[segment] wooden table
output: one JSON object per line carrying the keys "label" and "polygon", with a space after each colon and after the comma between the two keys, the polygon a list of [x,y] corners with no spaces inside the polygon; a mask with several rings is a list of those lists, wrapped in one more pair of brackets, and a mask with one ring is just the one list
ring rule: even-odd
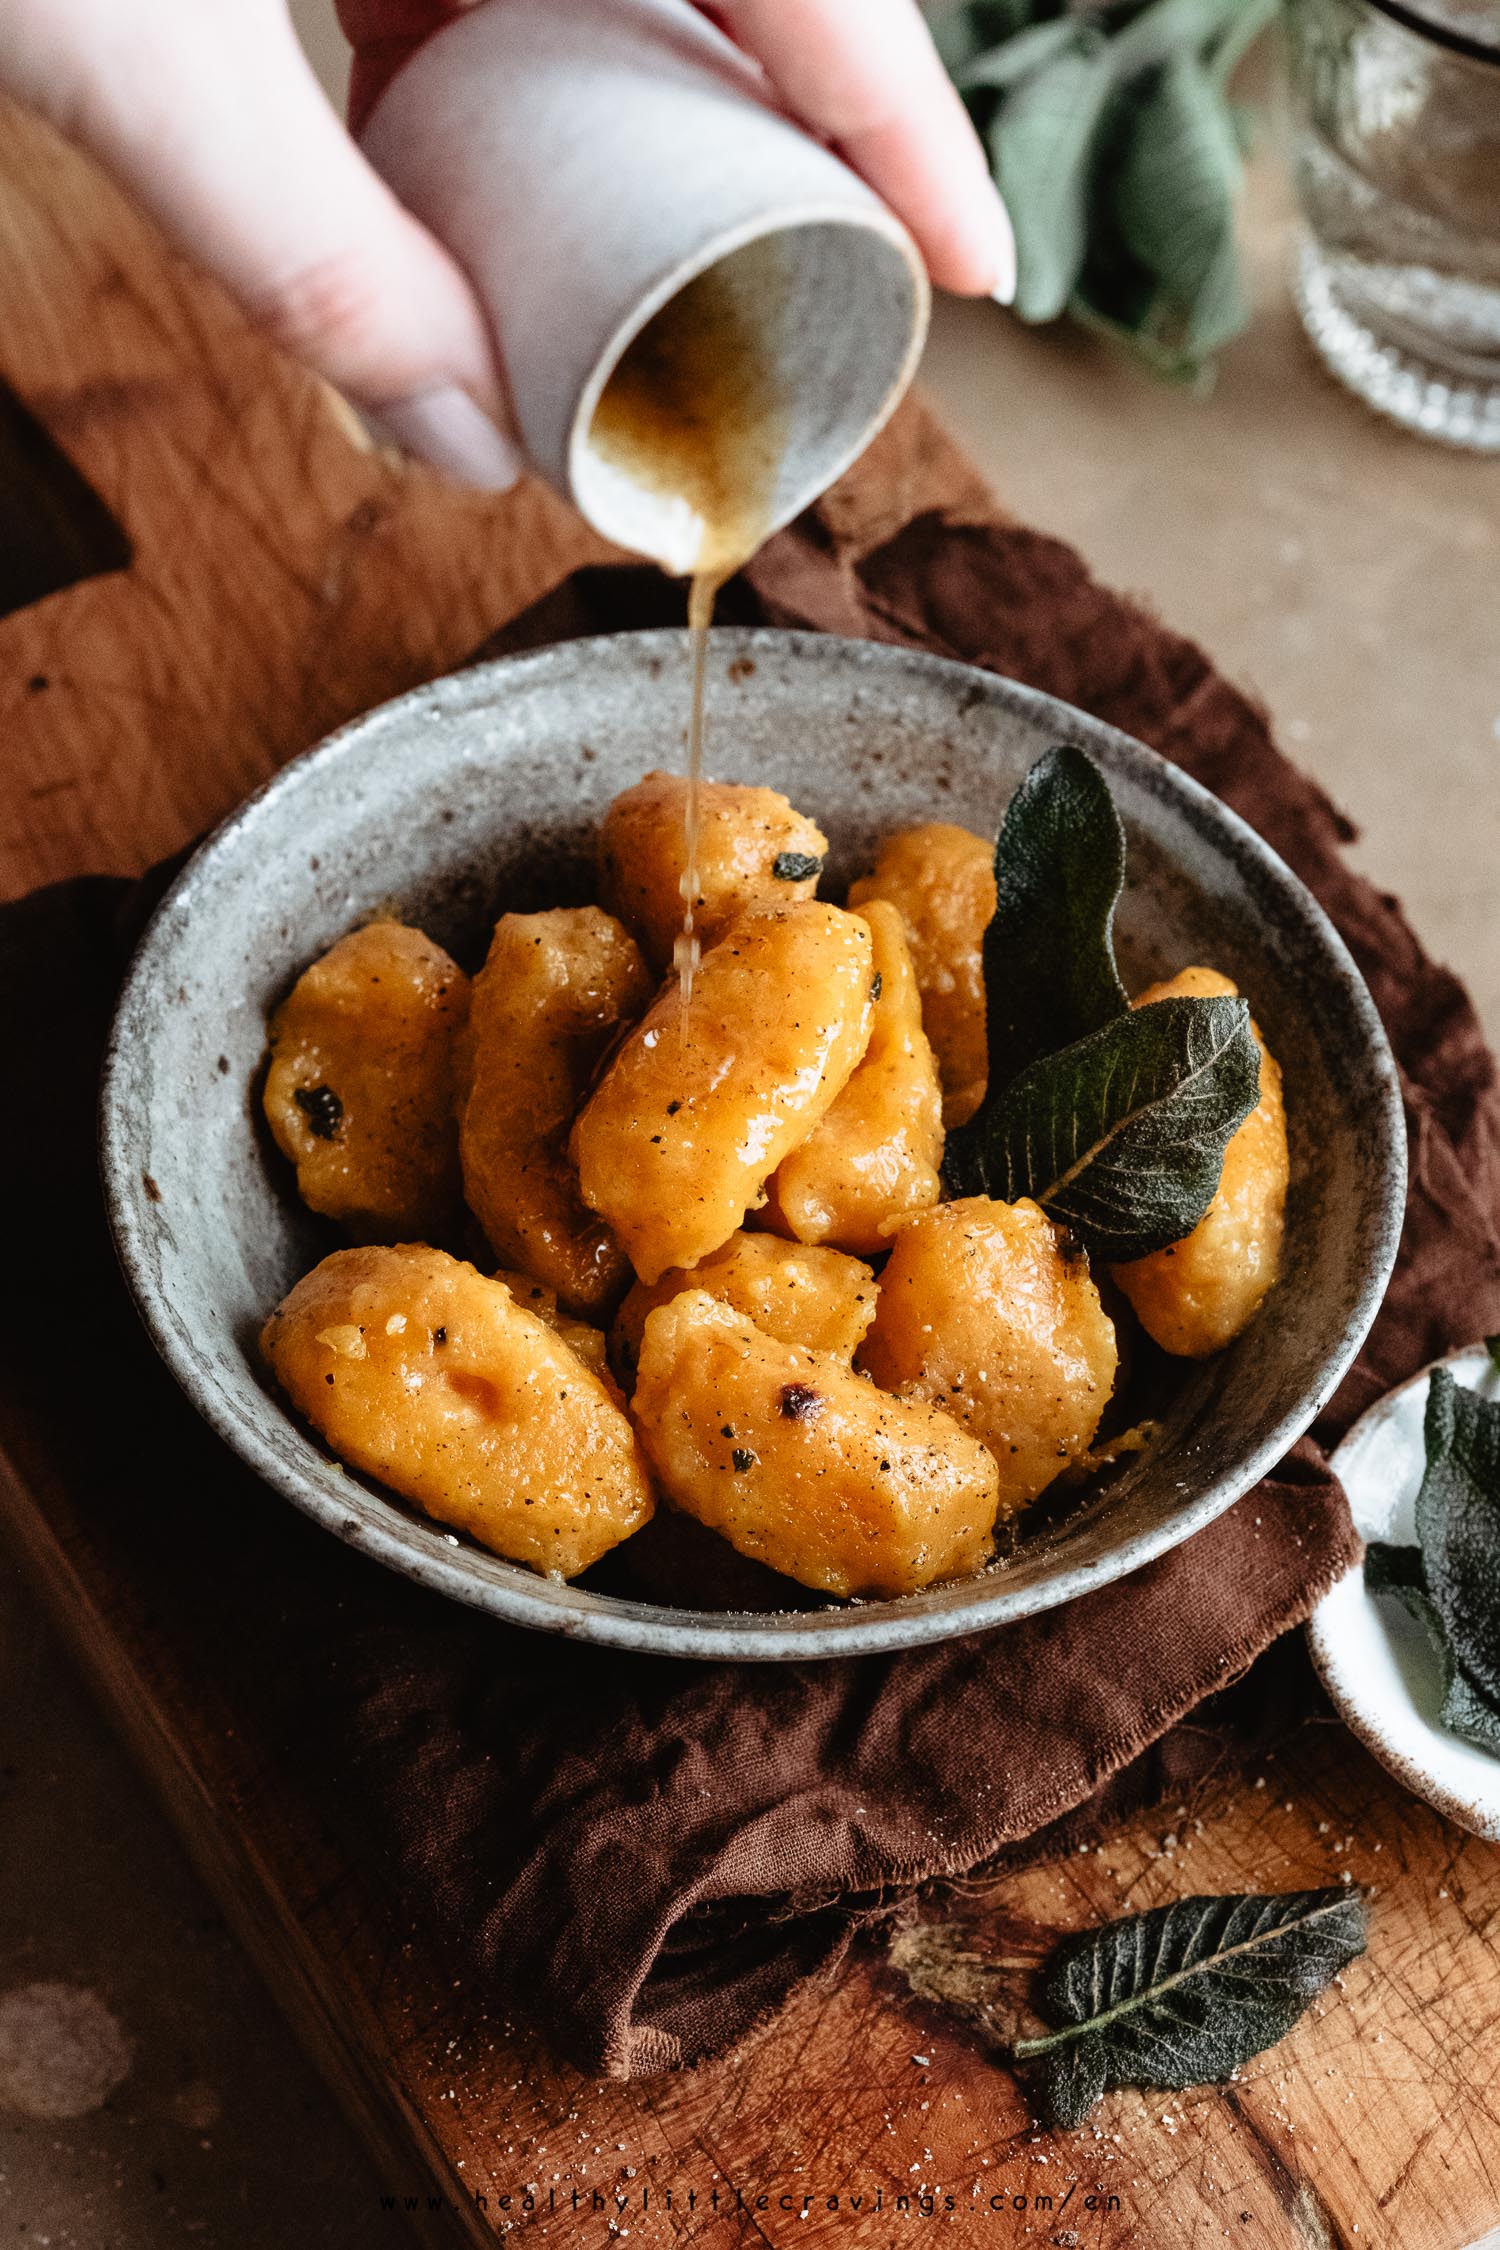
{"label": "wooden table", "polygon": [[[391,2193],[449,2205],[411,2214],[424,2240],[486,2242],[526,2220],[538,2242],[798,2246],[831,2239],[864,2250],[926,2238],[1186,2249],[1212,2243],[1462,2250],[1500,2221],[1500,1971],[1490,1936],[1500,1910],[1500,1857],[1399,1792],[1332,1722],[1306,1729],[1283,1756],[1181,1814],[1168,1811],[1090,1852],[975,1893],[950,1911],[1020,1973],[1066,1928],[1184,1891],[1362,1881],[1374,1887],[1371,1953],[1298,2031],[1230,2088],[1177,2097],[1112,2096],[1080,2135],[1035,2134],[1016,2085],[950,2023],[912,2001],[881,1959],[860,1956],[832,1995],[798,2004],[750,2053],[689,2075],[624,2087],[583,2082],[490,2012],[336,1853],[248,1713],[227,1698],[207,1652],[142,1573],[127,1524],[91,1503],[25,1398],[6,1398],[4,1512],[56,1614],[233,1923],[374,2149]],[[8,726],[0,878],[9,893],[86,869],[134,870],[175,847],[339,719],[449,665],[595,547],[561,506],[531,486],[500,502],[464,495],[357,449],[324,393],[271,354],[77,159],[28,122],[0,113],[0,370],[83,471],[134,544],[130,572],[94,578],[0,620],[0,689]],[[940,439],[913,413],[848,489],[849,519],[877,531],[895,492],[907,505],[945,465]],[[898,2204],[933,2194],[933,2217]]]}

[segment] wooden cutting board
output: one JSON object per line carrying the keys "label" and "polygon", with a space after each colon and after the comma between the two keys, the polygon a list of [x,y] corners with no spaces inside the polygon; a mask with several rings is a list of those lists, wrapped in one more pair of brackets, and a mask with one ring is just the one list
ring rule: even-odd
{"label": "wooden cutting board", "polygon": [[[1279,1759],[1178,1815],[1170,1808],[1092,1852],[982,1888],[943,1909],[1022,1976],[1064,1929],[1191,1890],[1301,1887],[1353,1877],[1374,1887],[1371,1951],[1293,2036],[1230,2088],[1177,2097],[1114,2095],[1079,2135],[1037,2135],[1014,2081],[871,1956],[858,1958],[833,1993],[799,2003],[748,2053],[688,2075],[627,2087],[584,2082],[503,2021],[339,1851],[289,1775],[252,1692],[222,1674],[213,1640],[87,1440],[36,1397],[2,1397],[0,1502],[46,1596],[205,1875],[320,2065],[369,2139],[382,2179],[424,2240],[487,2243],[523,2222],[544,2242],[804,2246],[826,2240],[866,2250],[931,2238],[1192,2250],[1224,2240],[1305,2250],[1452,2250],[1500,2236],[1500,1963],[1500,1856],[1403,1795],[1334,1723],[1309,1727]],[[0,373],[87,479],[133,547],[130,568],[94,576],[0,619],[0,695],[6,718],[0,882],[8,896],[86,870],[133,872],[178,847],[331,725],[445,668],[600,547],[562,505],[534,485],[498,501],[465,494],[359,448],[334,400],[262,345],[81,160],[15,111],[0,111]],[[910,408],[838,495],[844,529],[868,544],[923,504],[972,515],[993,504],[920,411]]]}

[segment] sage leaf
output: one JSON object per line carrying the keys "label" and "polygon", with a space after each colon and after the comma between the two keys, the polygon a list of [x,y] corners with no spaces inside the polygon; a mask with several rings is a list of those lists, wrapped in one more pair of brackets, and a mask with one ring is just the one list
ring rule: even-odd
{"label": "sage leaf", "polygon": [[1035,23],[985,52],[976,54],[952,73],[961,92],[967,95],[981,89],[999,90],[1010,87],[1079,42],[1080,19],[1067,14]]}
{"label": "sage leaf", "polygon": [[1137,81],[1170,62],[1178,54],[1214,47],[1234,26],[1246,0],[1149,0],[1149,4],[1119,18],[1120,26],[1112,42],[1112,62],[1117,78],[1124,82]]}
{"label": "sage leaf", "polygon": [[1445,1728],[1494,1756],[1500,1756],[1500,1713],[1489,1699],[1478,1691],[1463,1672],[1455,1668],[1447,1679],[1439,1719]]}
{"label": "sage leaf", "polygon": [[957,0],[955,5],[926,10],[931,35],[946,69],[954,76],[980,55],[991,52],[1031,24],[1038,0]]}
{"label": "sage leaf", "polygon": [[1421,1623],[1436,1622],[1436,1614],[1426,1589],[1420,1552],[1417,1547],[1378,1542],[1367,1546],[1365,1561],[1365,1578],[1368,1589],[1375,1595],[1387,1595],[1402,1600]]}
{"label": "sage leaf", "polygon": [[1115,85],[1107,45],[1100,34],[1090,31],[1043,70],[1036,71],[1015,88],[991,122],[986,136],[991,161],[1014,226],[1018,252],[1018,275],[1014,309],[1023,321],[1038,323],[1055,319],[1066,309],[1086,258],[1093,144]]}
{"label": "sage leaf", "polygon": [[1219,2081],[1284,2036],[1336,1974],[1366,1948],[1366,1904],[1359,1888],[1342,1887],[1285,1894],[1193,1897],[1068,1938],[1051,1956],[1041,1989],[1041,2012],[1056,2028],[1042,2036],[1016,2042],[1010,2053],[1017,2062],[1036,2064],[1036,2099],[1047,2123],[1067,2129],[1079,2125],[1107,2089],[1125,2085],[1180,2090]]}
{"label": "sage leaf", "polygon": [[1050,749],[1032,766],[1011,799],[995,851],[997,907],[983,939],[989,1082],[1000,1090],[1038,1058],[1087,1035],[1126,1011],[1129,1003],[1114,960],[1113,916],[1124,882],[1127,841],[1107,783],[1092,759],[1075,746]]}
{"label": "sage leaf", "polygon": [[1206,387],[1215,351],[1249,316],[1231,226],[1244,134],[1227,89],[1237,62],[1276,13],[1277,0],[1080,0],[964,0],[937,11],[933,28],[940,55],[969,107],[1011,212],[1017,238],[1019,273],[1015,310],[1026,321],[1049,321],[1063,312],[1127,345],[1161,374]]}
{"label": "sage leaf", "polygon": [[1081,1240],[1092,1256],[1112,1264],[1136,1259],[1184,1238],[1203,1217],[1219,1185],[1225,1147],[1259,1099],[1259,1051],[1243,998],[1171,997],[1127,1012],[1086,1037],[1030,1066],[948,1139],[943,1178],[954,1195],[982,1194],[1008,1203],[1030,1196]]}
{"label": "sage leaf", "polygon": [[1276,18],[1281,0],[1231,0],[1225,12],[1224,27],[1208,41],[1206,58],[1211,77],[1221,92],[1225,90],[1236,68],[1259,36]]}
{"label": "sage leaf", "polygon": [[1489,1401],[1456,1382],[1450,1370],[1438,1366],[1430,1378],[1424,1425],[1425,1469],[1416,1504],[1417,1546],[1372,1543],[1365,1558],[1366,1584],[1373,1595],[1399,1598],[1433,1638],[1444,1670],[1440,1724],[1500,1756],[1500,1401]]}
{"label": "sage leaf", "polygon": [[1176,53],[1136,98],[1127,141],[1113,170],[1113,218],[1126,249],[1154,279],[1155,299],[1143,325],[1159,347],[1193,362],[1207,358],[1242,329],[1249,315],[1235,243],[1234,214],[1243,171],[1231,114],[1195,52]]}

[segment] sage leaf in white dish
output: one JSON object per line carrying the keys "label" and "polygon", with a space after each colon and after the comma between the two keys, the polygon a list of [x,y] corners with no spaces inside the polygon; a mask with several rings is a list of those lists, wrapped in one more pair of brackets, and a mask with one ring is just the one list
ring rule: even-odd
{"label": "sage leaf in white dish", "polygon": [[[1306,1629],[1313,1661],[1340,1717],[1402,1785],[1475,1834],[1500,1842],[1500,1758],[1443,1724],[1444,1672],[1437,1641],[1403,1601],[1373,1595],[1361,1560],[1321,1599]],[[1330,1459],[1362,1538],[1416,1551],[1416,1500],[1425,1472],[1424,1415],[1432,1372],[1429,1367],[1375,1402],[1346,1435]],[[1500,1401],[1500,1369],[1484,1346],[1475,1344],[1439,1363],[1464,1387],[1487,1401]]]}
{"label": "sage leaf in white dish", "polygon": [[1287,2034],[1319,1992],[1366,1947],[1364,1894],[1354,1886],[1288,1893],[1193,1897],[1068,1938],[1054,1953],[1043,1976],[1040,2010],[1056,2028],[1013,2044],[1014,2060],[1034,2067],[1034,2096],[1046,2123],[1063,2128],[1079,2126],[1108,2089],[1125,2086],[1180,2090],[1221,2081]]}

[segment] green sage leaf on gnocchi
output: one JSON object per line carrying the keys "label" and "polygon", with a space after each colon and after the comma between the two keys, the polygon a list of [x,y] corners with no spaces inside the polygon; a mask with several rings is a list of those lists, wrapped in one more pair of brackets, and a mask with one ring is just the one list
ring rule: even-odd
{"label": "green sage leaf on gnocchi", "polygon": [[1430,1380],[1424,1428],[1425,1469],[1416,1504],[1417,1546],[1372,1543],[1365,1558],[1366,1583],[1373,1594],[1398,1598],[1432,1636],[1442,1661],[1444,1696],[1439,1718],[1445,1728],[1500,1756],[1500,1401],[1486,1399],[1456,1382],[1448,1368],[1437,1367]]}
{"label": "green sage leaf on gnocchi", "polygon": [[1242,999],[1177,997],[1134,1009],[1026,1069],[964,1127],[948,1137],[943,1175],[952,1195],[982,1194],[1007,1203],[1029,1196],[1074,1233],[1093,1256],[1113,1265],[1142,1257],[1185,1238],[1205,1215],[1220,1182],[1225,1148],[1258,1100],[1260,1061],[1248,1006]]}
{"label": "green sage leaf on gnocchi", "polygon": [[1125,875],[1126,838],[1107,783],[1090,756],[1074,746],[1049,749],[1030,769],[1011,800],[997,841],[995,859],[997,904],[983,941],[989,1084],[1000,1091],[1039,1057],[1084,1037],[1127,1011],[1129,1003],[1114,960],[1113,919]]}
{"label": "green sage leaf on gnocchi", "polygon": [[1057,2029],[1014,2043],[1012,2057],[1036,2068],[1035,2095],[1046,2123],[1063,2128],[1077,2127],[1107,2090],[1121,2085],[1180,2090],[1220,2081],[1288,2033],[1318,1993],[1366,1947],[1366,1909],[1359,1888],[1340,1887],[1283,1894],[1190,1897],[1064,1940],[1049,1960],[1041,1990],[1042,2013]]}
{"label": "green sage leaf on gnocchi", "polygon": [[822,872],[823,858],[809,853],[787,850],[778,853],[773,861],[772,874],[778,881],[799,882],[816,879]]}

